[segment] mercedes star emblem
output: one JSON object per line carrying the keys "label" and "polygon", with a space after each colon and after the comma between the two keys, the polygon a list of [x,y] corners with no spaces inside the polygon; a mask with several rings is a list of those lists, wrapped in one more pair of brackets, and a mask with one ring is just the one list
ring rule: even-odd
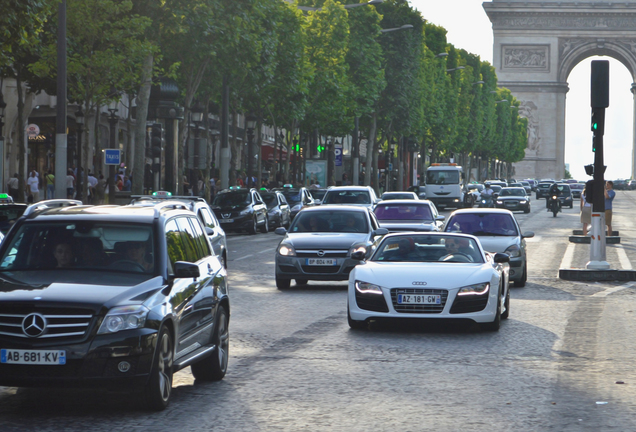
{"label": "mercedes star emblem", "polygon": [[38,337],[45,333],[46,325],[47,323],[45,317],[38,313],[31,313],[25,317],[22,323],[22,329],[25,335],[29,337]]}

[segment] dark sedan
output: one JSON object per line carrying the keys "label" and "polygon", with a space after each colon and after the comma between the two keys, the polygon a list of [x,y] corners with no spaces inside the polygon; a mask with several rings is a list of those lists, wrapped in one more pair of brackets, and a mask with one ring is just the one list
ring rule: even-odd
{"label": "dark sedan", "polygon": [[291,213],[290,206],[281,192],[277,191],[267,192],[269,191],[260,191],[261,196],[267,206],[269,222],[269,226],[274,227],[288,227],[291,222]]}
{"label": "dark sedan", "polygon": [[380,227],[374,214],[365,207],[341,205],[323,205],[302,210],[293,221],[288,231],[284,228],[277,228],[275,233],[285,236],[277,248],[275,259],[275,272],[277,289],[286,289],[290,287],[291,279],[295,279],[297,285],[304,285],[310,280],[336,281],[347,280],[350,272],[360,261],[351,258],[352,252],[361,251],[368,255],[382,236],[389,231]]}
{"label": "dark sedan", "polygon": [[382,228],[387,228],[389,232],[412,231],[441,231],[445,217],[439,214],[434,204],[427,200],[390,200],[388,201],[382,201],[375,207],[374,212]]}
{"label": "dark sedan", "polygon": [[506,188],[502,188],[498,196],[495,201],[495,208],[504,208],[513,211],[522,211],[525,213],[530,213],[531,209],[530,199],[527,195],[525,189],[522,187],[510,187]]}
{"label": "dark sedan", "polygon": [[267,214],[267,208],[260,195],[255,189],[236,189],[232,190],[224,190],[217,194],[211,206],[221,225],[225,231],[237,231],[245,230],[251,234],[256,234],[258,229],[265,233],[269,232],[269,224]]}

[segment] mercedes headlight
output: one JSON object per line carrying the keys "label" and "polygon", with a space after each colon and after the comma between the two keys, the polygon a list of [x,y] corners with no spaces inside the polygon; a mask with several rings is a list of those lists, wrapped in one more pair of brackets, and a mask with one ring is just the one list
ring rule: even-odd
{"label": "mercedes headlight", "polygon": [[98,331],[98,334],[104,334],[115,333],[124,330],[136,329],[141,328],[145,325],[146,318],[149,312],[149,309],[142,305],[131,305],[112,308],[105,317]]}
{"label": "mercedes headlight", "polygon": [[521,256],[521,251],[520,247],[516,244],[510,246],[503,252],[509,255],[511,257],[517,257]]}
{"label": "mercedes headlight", "polygon": [[249,208],[245,209],[241,211],[240,211],[239,215],[242,216],[243,216],[247,215],[251,213],[251,209]]}
{"label": "mercedes headlight", "polygon": [[377,294],[381,295],[382,293],[382,288],[378,285],[365,282],[361,281],[355,281],[355,287],[358,292],[362,294]]}
{"label": "mercedes headlight", "polygon": [[282,256],[296,256],[295,250],[293,246],[289,244],[281,244],[278,249],[278,253]]}
{"label": "mercedes headlight", "polygon": [[302,208],[302,204],[298,204],[294,206],[291,209],[292,212],[297,212],[301,210]]}
{"label": "mercedes headlight", "polygon": [[486,294],[489,290],[489,283],[479,283],[481,284],[476,284],[463,287],[459,289],[458,296],[475,295],[481,295]]}

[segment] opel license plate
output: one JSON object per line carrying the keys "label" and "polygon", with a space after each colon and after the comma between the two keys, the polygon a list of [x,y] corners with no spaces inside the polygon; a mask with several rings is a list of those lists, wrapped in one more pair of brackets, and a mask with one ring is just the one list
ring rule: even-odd
{"label": "opel license plate", "polygon": [[63,350],[30,350],[8,349],[0,349],[0,363],[5,364],[22,364],[45,365],[62,365],[66,364],[66,352]]}
{"label": "opel license plate", "polygon": [[400,304],[441,304],[441,295],[428,295],[398,294],[397,303]]}
{"label": "opel license plate", "polygon": [[336,266],[337,264],[337,260],[333,259],[315,258],[311,258],[306,260],[306,265],[321,266]]}

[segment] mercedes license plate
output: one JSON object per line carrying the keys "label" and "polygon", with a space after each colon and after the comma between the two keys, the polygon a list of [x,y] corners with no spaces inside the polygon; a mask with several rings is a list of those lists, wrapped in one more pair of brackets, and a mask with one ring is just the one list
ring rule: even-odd
{"label": "mercedes license plate", "polygon": [[337,264],[337,260],[333,259],[313,258],[311,258],[306,260],[306,265],[323,266],[336,266]]}
{"label": "mercedes license plate", "polygon": [[0,363],[5,364],[22,364],[45,365],[62,365],[66,364],[66,352],[63,350],[30,350],[8,349],[0,349]]}
{"label": "mercedes license plate", "polygon": [[232,218],[228,219],[220,219],[220,223],[233,223],[234,221],[234,219],[230,219]]}
{"label": "mercedes license plate", "polygon": [[441,295],[428,295],[398,294],[397,303],[400,304],[441,304]]}

